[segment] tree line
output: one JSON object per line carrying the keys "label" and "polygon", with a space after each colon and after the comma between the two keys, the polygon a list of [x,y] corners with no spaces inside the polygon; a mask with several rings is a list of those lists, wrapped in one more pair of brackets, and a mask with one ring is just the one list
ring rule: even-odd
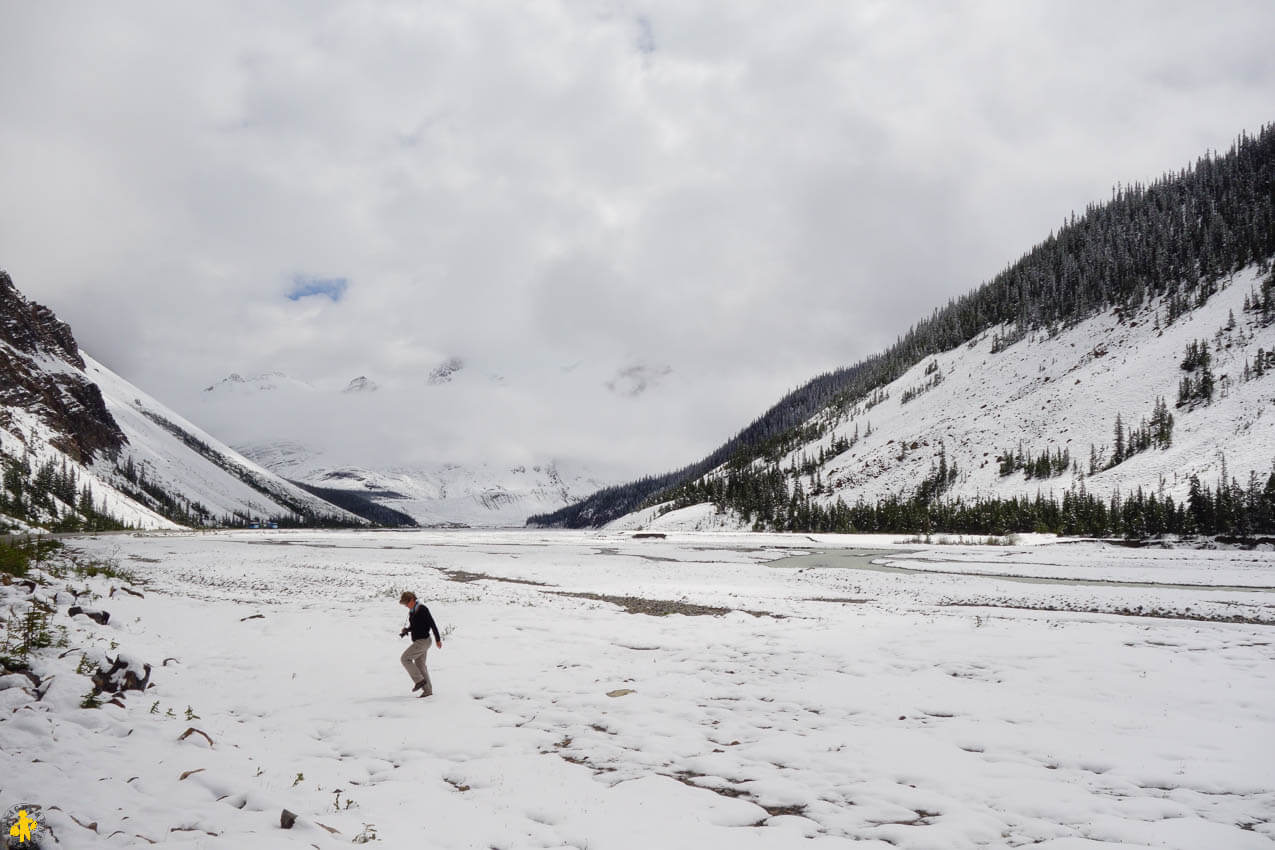
{"label": "tree line", "polygon": [[34,526],[48,526],[53,532],[121,530],[126,526],[111,514],[104,503],[95,503],[91,489],[87,482],[81,482],[76,467],[65,460],[59,462],[49,459],[36,464],[30,455],[24,453],[21,457],[3,456],[0,463],[3,467],[3,486],[0,490],[0,512]]}
{"label": "tree line", "polygon": [[1060,499],[1052,494],[1003,498],[942,498],[944,482],[954,479],[955,469],[948,469],[940,457],[940,466],[909,496],[893,495],[870,502],[861,499],[850,505],[841,498],[830,504],[812,500],[799,481],[789,488],[787,476],[777,467],[735,467],[718,476],[685,483],[672,492],[663,512],[708,502],[720,513],[733,512],[755,530],[818,533],[921,533],[944,532],[991,535],[1021,532],[1051,533],[1068,536],[1142,538],[1163,535],[1232,535],[1243,538],[1275,534],[1275,465],[1265,478],[1251,471],[1246,484],[1222,476],[1212,488],[1192,475],[1187,498],[1179,501],[1168,495],[1139,488],[1123,496],[1118,490],[1106,498],[1086,492],[1082,484],[1064,491]]}

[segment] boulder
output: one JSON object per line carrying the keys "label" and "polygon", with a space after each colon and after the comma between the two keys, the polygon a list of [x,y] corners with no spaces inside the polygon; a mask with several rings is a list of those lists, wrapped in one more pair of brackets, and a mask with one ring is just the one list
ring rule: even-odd
{"label": "boulder", "polygon": [[[92,676],[95,693],[109,692],[114,693],[130,690],[144,690],[148,687],[152,666],[121,654],[112,660],[109,655]],[[109,663],[109,667],[102,666]]]}
{"label": "boulder", "polygon": [[109,621],[110,613],[103,610],[84,608],[80,606],[72,606],[67,612],[69,616],[83,615],[92,619],[102,625],[106,625]]}

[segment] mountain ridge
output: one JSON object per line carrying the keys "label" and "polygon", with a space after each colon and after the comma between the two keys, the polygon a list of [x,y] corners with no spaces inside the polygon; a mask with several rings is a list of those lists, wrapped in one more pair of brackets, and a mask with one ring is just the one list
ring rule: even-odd
{"label": "mountain ridge", "polygon": [[1192,168],[1164,176],[1149,186],[1119,187],[1107,204],[1091,205],[987,283],[933,311],[885,350],[851,366],[821,375],[788,395],[705,459],[682,469],[603,490],[566,509],[529,518],[529,525],[577,527],[605,525],[725,464],[751,464],[785,446],[806,443],[801,430],[811,418],[830,406],[844,410],[867,402],[878,392],[928,358],[949,351],[997,328],[990,347],[998,352],[1035,332],[1056,333],[1108,309],[1134,309],[1149,299],[1159,298],[1169,323],[1216,292],[1219,279],[1254,264],[1268,266],[1275,249],[1275,126],[1267,125],[1255,136],[1241,135],[1226,155],[1202,157]]}
{"label": "mountain ridge", "polygon": [[[1275,288],[1268,271],[1254,266],[1222,281],[1218,293],[1165,329],[1155,327],[1163,305],[1152,301],[1136,312],[1109,310],[1057,335],[1038,333],[996,352],[997,329],[925,361],[848,409],[830,408],[809,421],[804,438],[756,460],[725,464],[612,524],[611,528],[732,528],[776,525],[789,530],[833,530],[886,531],[959,530],[940,526],[938,517],[978,526],[969,516],[956,520],[962,509],[1000,511],[1015,500],[1042,501],[1046,508],[1022,510],[1028,528],[989,519],[983,531],[1034,531],[1042,516],[1059,527],[1096,533],[1104,524],[1067,516],[1067,506],[1099,499],[1108,513],[1106,530],[1139,536],[1152,532],[1118,505],[1156,499],[1156,511],[1176,512],[1151,523],[1162,531],[1186,526],[1185,506],[1200,504],[1200,487],[1237,489],[1256,515],[1275,521],[1267,494],[1275,480],[1275,378],[1266,363],[1275,363],[1275,323],[1243,306],[1260,287]],[[1185,353],[1207,338],[1215,390],[1211,398],[1194,394],[1205,367],[1184,367]],[[774,495],[751,490],[764,478]]]}
{"label": "mountain ridge", "polygon": [[255,522],[363,525],[366,521],[299,488],[246,460],[80,350],[71,329],[46,307],[26,300],[6,272],[0,271],[0,465],[3,469],[0,509],[8,526],[22,528],[46,527],[64,531],[249,524]]}
{"label": "mountain ridge", "polygon": [[0,392],[0,415],[7,416],[10,409],[17,408],[35,412],[55,431],[57,447],[78,463],[90,462],[97,456],[116,456],[128,440],[108,412],[100,390],[82,374],[85,366],[69,325],[59,321],[49,308],[27,300],[17,289],[8,273],[0,269],[0,372],[6,377]]}

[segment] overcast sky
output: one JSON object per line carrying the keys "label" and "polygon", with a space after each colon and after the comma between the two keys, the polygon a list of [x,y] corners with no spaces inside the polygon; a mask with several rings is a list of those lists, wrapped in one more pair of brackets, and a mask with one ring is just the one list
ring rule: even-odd
{"label": "overcast sky", "polygon": [[[1118,182],[1148,181],[1275,119],[1275,2],[1066,2],[534,2],[475,0],[455,3],[165,2],[2,4],[0,12],[0,263],[29,298],[49,305],[71,325],[83,349],[174,408],[233,443],[288,434],[359,462],[576,458],[618,475],[662,471],[698,459],[809,377],[878,352],[917,319],[989,278]],[[293,415],[280,403],[259,416],[202,392],[224,376],[278,370],[314,386],[318,400]],[[452,356],[466,363],[450,386],[428,386],[428,373]],[[359,374],[382,386],[373,396],[338,393]]]}

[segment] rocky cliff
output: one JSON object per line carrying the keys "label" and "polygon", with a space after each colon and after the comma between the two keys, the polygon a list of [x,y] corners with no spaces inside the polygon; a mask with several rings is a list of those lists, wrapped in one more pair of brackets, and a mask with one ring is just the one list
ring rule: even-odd
{"label": "rocky cliff", "polygon": [[128,440],[108,410],[98,387],[83,375],[85,365],[69,326],[58,320],[49,308],[26,300],[15,287],[9,275],[0,269],[0,422],[7,425],[15,408],[33,413],[54,432],[53,445],[77,462],[86,463],[103,456],[114,458]]}

